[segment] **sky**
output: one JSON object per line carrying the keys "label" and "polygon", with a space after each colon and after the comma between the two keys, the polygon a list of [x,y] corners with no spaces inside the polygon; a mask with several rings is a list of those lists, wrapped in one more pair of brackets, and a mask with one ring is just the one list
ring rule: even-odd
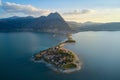
{"label": "sky", "polygon": [[45,15],[46,17],[49,13],[53,12],[56,12],[60,13],[63,18],[67,21],[84,22],[90,21],[93,22],[104,22],[102,23],[109,22],[120,22],[120,0],[0,0],[0,18],[5,18],[15,16],[32,16],[37,17]]}

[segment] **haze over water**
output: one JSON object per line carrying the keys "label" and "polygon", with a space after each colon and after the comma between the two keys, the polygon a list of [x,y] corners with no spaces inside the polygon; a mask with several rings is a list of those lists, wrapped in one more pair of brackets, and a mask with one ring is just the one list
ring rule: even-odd
{"label": "haze over water", "polygon": [[62,74],[54,72],[45,65],[46,64],[35,63],[32,61],[31,60],[32,57],[35,53],[48,48],[56,45],[60,42],[65,40],[66,39],[65,36],[61,35],[58,35],[54,36],[54,34],[42,33],[16,33],[0,33],[0,79],[3,80],[120,80],[120,75],[119,77],[120,71],[120,62],[119,64],[120,58],[120,41],[119,43],[120,37],[120,33],[119,31],[117,32],[82,32],[74,34],[73,35],[73,39],[77,40],[76,41],[76,43],[71,45],[72,44],[64,46],[78,54],[80,58],[83,63],[82,70],[80,70],[80,71],[68,74]]}

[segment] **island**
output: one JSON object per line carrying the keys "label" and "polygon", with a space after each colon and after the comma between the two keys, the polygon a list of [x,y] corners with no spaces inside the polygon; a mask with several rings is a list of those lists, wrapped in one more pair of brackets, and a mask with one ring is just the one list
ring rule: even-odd
{"label": "island", "polygon": [[72,38],[71,36],[73,35],[69,34],[68,34],[67,38],[68,36],[68,40],[65,41],[65,43],[74,43],[77,42],[73,39]]}
{"label": "island", "polygon": [[69,43],[65,41],[66,42],[63,42],[54,47],[50,48],[46,50],[41,51],[38,53],[34,55],[34,61],[40,61],[45,63],[51,66],[50,67],[50,68],[56,71],[64,73],[68,73],[77,71],[81,69],[81,65],[82,65],[77,55],[73,52],[63,47],[67,44]]}

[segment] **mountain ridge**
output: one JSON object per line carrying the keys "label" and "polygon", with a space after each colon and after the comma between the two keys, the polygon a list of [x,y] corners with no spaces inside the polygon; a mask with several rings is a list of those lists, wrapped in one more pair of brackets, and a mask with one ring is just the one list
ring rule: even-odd
{"label": "mountain ridge", "polygon": [[39,17],[36,18],[31,16],[23,17],[15,16],[7,18],[0,19],[0,32],[20,32],[24,31],[29,32],[43,32],[58,33],[64,33],[62,34],[70,33],[74,33],[82,31],[120,31],[120,22],[116,22],[104,23],[98,23],[87,21],[89,22],[82,23],[78,23],[73,21],[69,21],[69,22],[64,20],[59,13],[55,12],[56,13],[51,13],[47,16],[43,16]]}
{"label": "mountain ridge", "polygon": [[45,32],[60,33],[68,33],[72,30],[71,29],[64,19],[63,19],[59,13],[55,12],[56,13],[51,13],[47,16],[43,16],[36,18],[30,16],[26,17],[20,17],[14,16],[9,18],[1,19],[0,20],[0,32],[9,32],[24,31],[33,31],[37,32],[35,31],[41,32]]}
{"label": "mountain ridge", "polygon": [[88,31],[120,31],[120,22],[116,22],[102,23],[89,22],[81,23],[71,22],[67,22],[68,24],[71,28],[71,29],[77,31],[75,32]]}

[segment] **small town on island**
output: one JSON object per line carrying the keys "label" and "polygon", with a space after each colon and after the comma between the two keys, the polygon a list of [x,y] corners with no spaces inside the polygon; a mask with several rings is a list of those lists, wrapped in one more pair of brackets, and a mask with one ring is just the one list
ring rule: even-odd
{"label": "small town on island", "polygon": [[52,48],[50,48],[46,50],[41,51],[38,53],[34,55],[34,61],[39,61],[43,62],[47,64],[50,64],[51,66],[50,68],[54,70],[55,71],[64,73],[68,73],[77,71],[81,69],[82,63],[82,61],[81,63],[77,55],[75,55],[77,54],[63,47],[66,46],[64,45],[71,43],[75,43],[76,41],[72,39],[71,34],[68,34],[68,40],[59,44],[56,46]]}

